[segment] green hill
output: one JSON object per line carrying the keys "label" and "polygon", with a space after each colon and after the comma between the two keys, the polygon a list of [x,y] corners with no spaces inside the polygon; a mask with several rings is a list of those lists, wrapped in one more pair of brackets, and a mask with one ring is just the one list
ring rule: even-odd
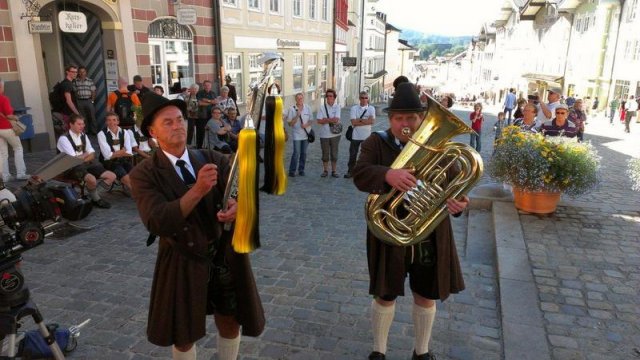
{"label": "green hill", "polygon": [[428,59],[433,57],[459,53],[468,47],[472,37],[470,36],[450,36],[434,34],[427,34],[413,30],[402,30],[400,38],[408,41],[408,43],[420,49],[420,55],[422,59]]}

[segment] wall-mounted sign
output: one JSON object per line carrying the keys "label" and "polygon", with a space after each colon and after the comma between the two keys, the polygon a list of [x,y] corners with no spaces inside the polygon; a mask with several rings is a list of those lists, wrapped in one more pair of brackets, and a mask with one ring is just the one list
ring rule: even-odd
{"label": "wall-mounted sign", "polygon": [[107,59],[114,59],[114,50],[106,50]]}
{"label": "wall-mounted sign", "polygon": [[105,67],[105,76],[107,80],[117,80],[118,78],[118,73],[117,60],[113,59],[106,59],[105,61],[104,59]]}
{"label": "wall-mounted sign", "polygon": [[357,58],[355,57],[343,57],[342,60],[342,65],[346,67],[349,66],[357,66]]}
{"label": "wall-mounted sign", "polygon": [[29,29],[29,33],[53,33],[53,26],[51,21],[29,21],[28,23]]}
{"label": "wall-mounted sign", "polygon": [[182,25],[192,25],[196,24],[197,20],[197,14],[195,8],[191,7],[182,7],[177,10],[177,22]]}
{"label": "wall-mounted sign", "polygon": [[60,11],[58,15],[58,19],[60,30],[64,32],[75,33],[85,33],[87,30],[87,23],[85,14],[80,12]]}
{"label": "wall-mounted sign", "polygon": [[300,48],[300,42],[301,41],[297,40],[277,39],[277,47],[280,48]]}

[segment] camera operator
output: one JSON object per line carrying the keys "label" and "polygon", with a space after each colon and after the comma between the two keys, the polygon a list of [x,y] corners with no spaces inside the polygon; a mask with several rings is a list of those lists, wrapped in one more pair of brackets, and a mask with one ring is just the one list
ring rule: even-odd
{"label": "camera operator", "polygon": [[66,171],[63,176],[70,178],[76,179],[85,183],[93,204],[98,207],[103,208],[111,208],[110,204],[99,196],[97,189],[97,178],[101,179],[108,187],[116,180],[116,174],[105,169],[99,162],[95,161],[95,152],[88,137],[84,132],[85,124],[83,116],[76,114],[72,114],[69,119],[69,131],[58,139],[57,148],[60,152],[83,159],[84,163]]}
{"label": "camera operator", "polygon": [[547,104],[539,101],[539,96],[534,102],[538,111],[537,121],[536,125],[539,127],[542,124],[553,119],[555,114],[555,110],[557,106],[561,104],[560,99],[562,91],[560,87],[552,87],[547,90],[549,95],[547,97],[549,102]]}

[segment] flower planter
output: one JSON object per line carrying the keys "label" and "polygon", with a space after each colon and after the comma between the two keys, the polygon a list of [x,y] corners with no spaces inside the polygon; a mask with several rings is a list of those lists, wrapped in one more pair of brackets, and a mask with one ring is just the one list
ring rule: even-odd
{"label": "flower planter", "polygon": [[534,214],[547,214],[555,212],[558,203],[560,199],[561,192],[555,192],[535,191],[533,192],[513,187],[514,204],[516,208]]}

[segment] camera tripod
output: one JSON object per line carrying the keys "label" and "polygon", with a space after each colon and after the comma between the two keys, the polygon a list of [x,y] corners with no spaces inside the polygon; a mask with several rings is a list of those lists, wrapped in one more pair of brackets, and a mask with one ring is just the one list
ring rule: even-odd
{"label": "camera tripod", "polygon": [[55,339],[55,334],[51,334],[44,323],[44,319],[36,305],[30,298],[30,293],[24,281],[24,277],[16,265],[21,259],[20,255],[13,258],[0,267],[0,335],[4,336],[4,341],[0,355],[0,360],[5,360],[16,359],[17,353],[17,331],[19,327],[19,322],[23,317],[31,316],[38,327],[38,329],[51,351],[56,360],[64,360],[65,358],[60,348]]}

